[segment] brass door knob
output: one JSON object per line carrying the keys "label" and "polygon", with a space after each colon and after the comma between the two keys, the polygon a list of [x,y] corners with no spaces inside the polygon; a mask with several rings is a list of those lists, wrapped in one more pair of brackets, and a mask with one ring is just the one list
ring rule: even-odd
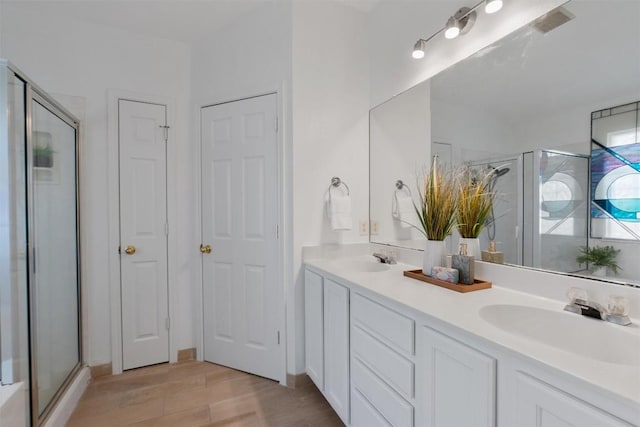
{"label": "brass door knob", "polygon": [[125,248],[125,252],[127,255],[131,255],[135,254],[136,250],[135,246],[130,245]]}
{"label": "brass door knob", "polygon": [[204,254],[210,254],[212,251],[212,249],[210,245],[205,245],[201,244],[200,247],[200,252]]}

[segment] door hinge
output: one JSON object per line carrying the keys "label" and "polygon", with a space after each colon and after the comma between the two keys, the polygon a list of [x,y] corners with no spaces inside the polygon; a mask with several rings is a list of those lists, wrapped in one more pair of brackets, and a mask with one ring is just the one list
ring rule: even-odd
{"label": "door hinge", "polygon": [[166,236],[170,235],[169,234],[169,227],[168,223],[165,223],[164,231]]}
{"label": "door hinge", "polygon": [[279,126],[279,121],[277,115],[275,118],[275,132],[278,132]]}
{"label": "door hinge", "polygon": [[277,331],[277,344],[280,345],[280,331]]}
{"label": "door hinge", "polygon": [[119,246],[118,249],[118,254],[121,254],[121,246]]}
{"label": "door hinge", "polygon": [[166,125],[160,125],[159,127],[163,129],[164,131],[164,136],[165,142],[168,142],[168,132],[170,128],[170,126]]}
{"label": "door hinge", "polygon": [[279,240],[279,226],[280,225],[276,224],[276,240]]}
{"label": "door hinge", "polygon": [[167,317],[165,323],[166,329],[169,330],[170,328],[170,319],[171,318]]}

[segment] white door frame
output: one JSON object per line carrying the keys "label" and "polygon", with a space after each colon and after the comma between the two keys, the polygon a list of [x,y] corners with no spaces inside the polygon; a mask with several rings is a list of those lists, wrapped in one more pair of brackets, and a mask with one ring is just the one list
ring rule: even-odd
{"label": "white door frame", "polygon": [[[201,108],[268,95],[275,94],[277,102],[276,109],[278,120],[278,130],[276,135],[277,153],[277,186],[278,190],[277,199],[279,236],[278,243],[278,255],[280,261],[277,266],[277,279],[280,284],[280,294],[278,310],[278,327],[280,331],[280,347],[281,373],[279,383],[286,386],[287,372],[287,365],[286,361],[287,349],[286,311],[285,275],[287,242],[289,234],[286,224],[285,214],[287,210],[288,198],[284,197],[285,193],[286,176],[285,172],[287,163],[288,151],[285,145],[286,137],[285,114],[283,96],[285,86],[284,82],[277,87],[239,96],[231,95],[214,100],[198,102],[195,106],[193,125],[195,132],[196,151],[198,155],[196,170],[196,186],[198,204],[197,208],[198,216],[197,226],[198,240],[202,235],[202,168],[200,159],[202,158],[201,123]],[[203,266],[202,257],[200,257],[198,276],[199,276],[199,284],[198,293],[201,303],[195,306],[198,328],[196,332],[197,340],[197,360],[204,361],[204,287],[202,271]]]}
{"label": "white door frame", "polygon": [[108,89],[108,158],[107,162],[108,178],[108,244],[108,252],[109,272],[108,276],[110,295],[111,352],[112,374],[117,375],[123,372],[121,298],[120,254],[118,250],[120,243],[119,163],[118,103],[120,99],[131,101],[166,105],[168,129],[167,164],[167,220],[169,225],[168,248],[167,252],[169,317],[172,321],[169,330],[169,363],[177,362],[177,342],[175,320],[179,318],[174,301],[179,301],[176,288],[177,256],[177,164],[175,100],[167,97],[114,89]]}

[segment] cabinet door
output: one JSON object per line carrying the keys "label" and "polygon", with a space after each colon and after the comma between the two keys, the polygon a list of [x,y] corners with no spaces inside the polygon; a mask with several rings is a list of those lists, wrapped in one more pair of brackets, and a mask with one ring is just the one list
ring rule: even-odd
{"label": "cabinet door", "polygon": [[418,348],[416,392],[418,425],[431,427],[476,426],[495,426],[496,390],[496,363],[494,359],[484,354],[427,327],[422,327],[418,339]]}
{"label": "cabinet door", "polygon": [[356,387],[352,387],[351,404],[351,417],[352,427],[393,427],[389,423],[378,411],[362,394]]}
{"label": "cabinet door", "polygon": [[324,386],[324,348],[323,344],[324,340],[323,315],[323,280],[322,276],[305,269],[305,342],[306,370],[307,374],[321,391]]}
{"label": "cabinet door", "polygon": [[630,425],[560,390],[521,372],[516,372],[516,403],[517,423],[518,427],[580,427],[587,426],[610,427],[630,427]]}
{"label": "cabinet door", "polygon": [[347,288],[325,278],[324,287],[324,352],[325,364],[324,393],[326,398],[345,424],[349,424],[349,292]]}

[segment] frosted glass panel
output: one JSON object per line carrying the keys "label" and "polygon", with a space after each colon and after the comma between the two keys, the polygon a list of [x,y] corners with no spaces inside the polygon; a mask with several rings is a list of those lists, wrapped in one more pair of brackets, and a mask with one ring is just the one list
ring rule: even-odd
{"label": "frosted glass panel", "polygon": [[42,414],[56,393],[79,362],[78,288],[76,190],[76,160],[75,129],[63,121],[37,102],[33,102],[32,124],[33,182],[33,198],[34,256],[32,262],[35,298],[36,373],[38,388],[38,413]]}

